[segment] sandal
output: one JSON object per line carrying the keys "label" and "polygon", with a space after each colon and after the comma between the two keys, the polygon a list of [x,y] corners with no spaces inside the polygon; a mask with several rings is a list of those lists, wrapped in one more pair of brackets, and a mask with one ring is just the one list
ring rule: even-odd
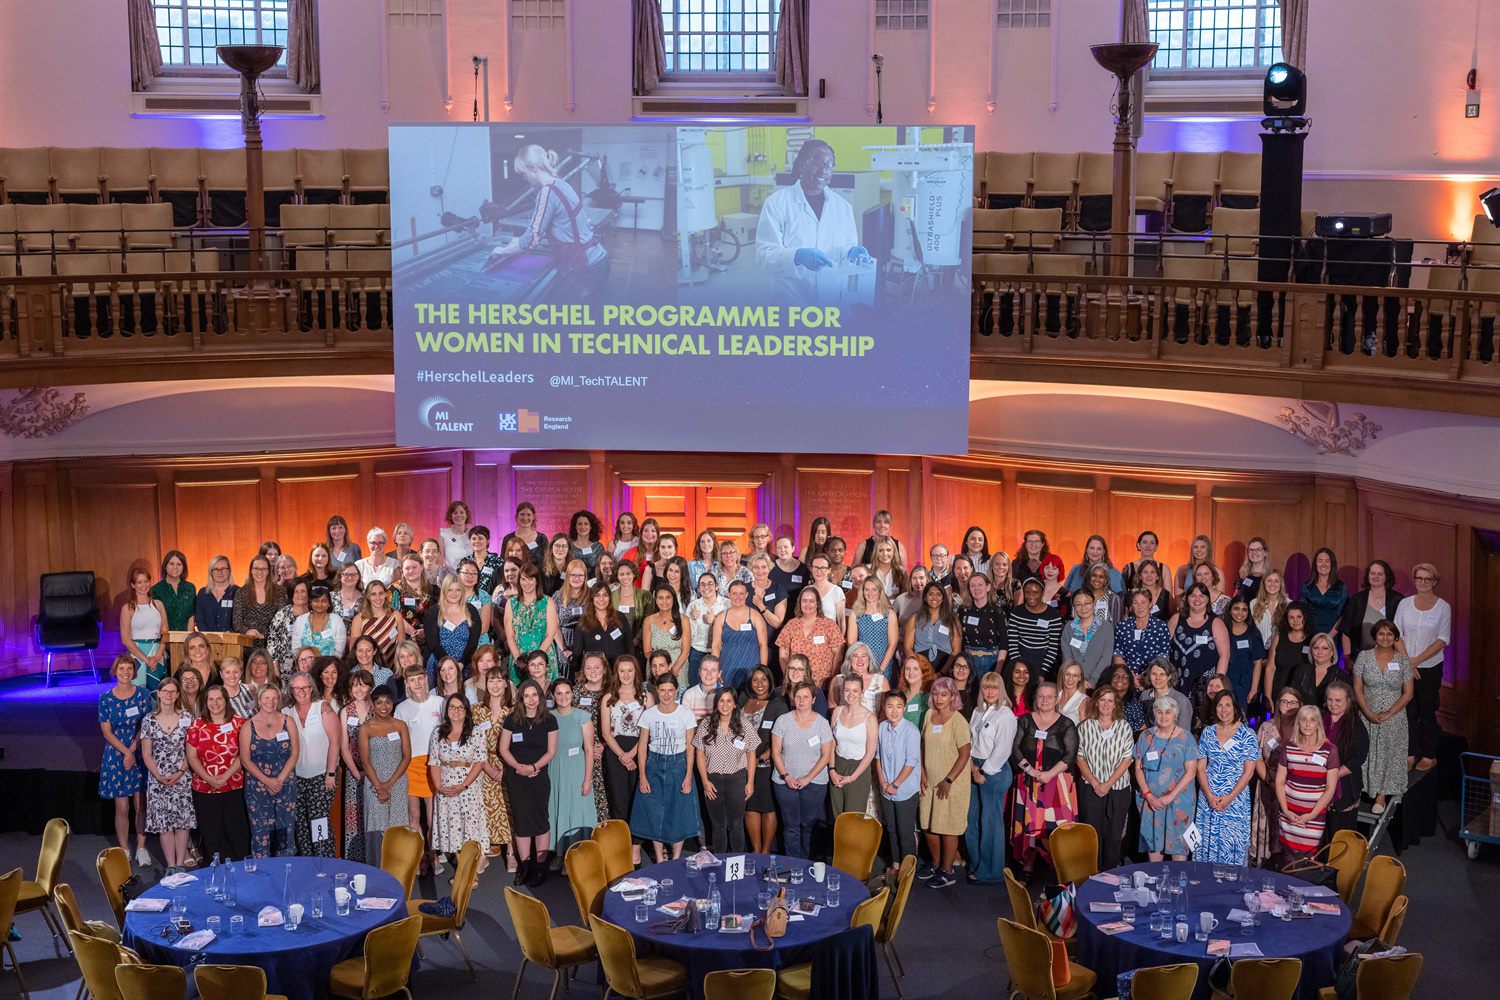
{"label": "sandal", "polygon": [[965,875],[965,881],[970,884],[976,885],[979,884],[979,880],[974,872],[971,871]]}

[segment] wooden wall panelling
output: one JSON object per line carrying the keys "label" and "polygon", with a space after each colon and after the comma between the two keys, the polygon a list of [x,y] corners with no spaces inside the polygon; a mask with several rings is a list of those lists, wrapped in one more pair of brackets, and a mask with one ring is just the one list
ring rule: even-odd
{"label": "wooden wall panelling", "polygon": [[[1002,487],[998,481],[983,476],[984,470],[975,469],[973,476],[937,473],[929,479],[931,498],[931,521],[927,535],[930,539],[927,548],[940,543],[946,545],[952,555],[961,551],[965,533],[970,526],[977,525],[985,530],[992,552],[1003,547],[1004,539],[999,531]],[[923,549],[921,561],[929,562]]]}
{"label": "wooden wall panelling", "polygon": [[1244,557],[1244,543],[1253,536],[1263,537],[1270,546],[1273,564],[1284,572],[1290,593],[1295,595],[1308,578],[1310,550],[1306,545],[1312,533],[1309,526],[1311,489],[1305,486],[1215,489],[1210,499],[1210,516],[1206,532],[1214,541],[1214,560],[1226,577],[1226,589],[1238,573]]}
{"label": "wooden wall panelling", "polygon": [[915,561],[923,561],[915,554],[921,552],[921,534],[917,520],[913,516],[913,510],[920,510],[911,506],[909,481],[913,478],[909,467],[902,465],[888,470],[887,497],[883,507],[891,512],[893,520],[893,533],[908,549],[908,559]]}
{"label": "wooden wall panelling", "polygon": [[133,566],[140,565],[147,569],[153,581],[158,577],[162,547],[157,514],[161,491],[153,478],[148,482],[90,480],[72,483],[70,490],[72,514],[69,523],[75,552],[79,554],[77,565],[65,568],[92,570],[95,574],[105,629],[118,628],[119,609],[128,597],[128,574]]}
{"label": "wooden wall panelling", "polygon": [[1013,539],[1005,539],[1000,545],[992,539],[991,550],[1003,548],[1014,557],[1024,532],[1037,528],[1046,534],[1050,550],[1061,557],[1066,568],[1079,561],[1087,537],[1095,531],[1093,485],[1078,481],[1078,477],[1058,477],[1054,480],[1026,478],[1017,482],[1016,512],[1019,528]]}
{"label": "wooden wall panelling", "polygon": [[868,535],[873,509],[873,472],[869,470],[829,467],[799,466],[796,471],[796,535],[799,550],[806,545],[813,519],[820,516],[829,517],[833,533],[845,539],[851,552],[856,545]]}
{"label": "wooden wall panelling", "polygon": [[299,572],[305,572],[311,546],[316,542],[326,540],[327,521],[334,514],[342,514],[350,526],[350,536],[364,548],[363,536],[369,525],[360,523],[358,474],[356,468],[337,467],[319,471],[308,468],[287,468],[278,470],[275,480],[275,500],[279,517],[275,540],[284,552],[295,558]]}
{"label": "wooden wall panelling", "polygon": [[516,502],[512,492],[511,471],[502,453],[483,452],[476,455],[474,461],[474,485],[472,502],[476,521],[490,528],[493,536],[492,545],[498,550],[500,540],[514,525],[514,510]]}
{"label": "wooden wall panelling", "polygon": [[589,466],[585,464],[515,464],[513,468],[514,496],[531,501],[537,510],[539,529],[550,536],[567,530],[570,518],[575,511],[588,507],[589,491]]}
{"label": "wooden wall panelling", "polygon": [[1148,529],[1155,532],[1159,540],[1157,558],[1171,572],[1187,561],[1193,529],[1195,502],[1191,486],[1174,492],[1171,484],[1150,484],[1133,481],[1116,481],[1112,487],[1107,519],[1102,522],[1112,562],[1119,568],[1137,558],[1136,541],[1141,532]]}
{"label": "wooden wall panelling", "polygon": [[[425,537],[434,537],[445,526],[444,517],[448,505],[455,496],[451,491],[453,469],[450,464],[406,467],[377,468],[371,477],[374,486],[368,521],[352,528],[362,548],[366,548],[365,535],[372,527],[380,526],[389,536],[397,523],[404,521],[410,524],[414,532],[416,545]],[[472,523],[485,523],[471,503]],[[493,543],[497,545],[504,532],[493,537]]]}
{"label": "wooden wall panelling", "polygon": [[[201,587],[209,582],[208,563],[220,554],[228,556],[234,581],[241,582],[247,577],[249,558],[268,537],[263,527],[259,478],[250,476],[238,479],[201,479],[180,480],[171,484],[172,504],[163,504],[174,509],[177,528],[176,536],[164,535],[168,548],[179,548],[188,559],[189,580]],[[294,553],[300,566],[306,554]]]}
{"label": "wooden wall panelling", "polygon": [[628,489],[633,512],[641,519],[656,518],[662,533],[673,534],[677,538],[679,554],[688,559],[694,558],[691,553],[697,531],[696,502],[692,494],[694,487],[677,484],[636,483],[623,485]]}

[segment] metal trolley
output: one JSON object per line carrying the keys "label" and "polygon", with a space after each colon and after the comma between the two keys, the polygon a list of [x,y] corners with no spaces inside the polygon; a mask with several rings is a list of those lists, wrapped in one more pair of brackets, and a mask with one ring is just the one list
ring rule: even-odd
{"label": "metal trolley", "polygon": [[1461,823],[1459,835],[1465,842],[1469,860],[1477,859],[1481,842],[1500,845],[1500,757],[1469,752],[1461,755],[1462,786],[1461,793]]}

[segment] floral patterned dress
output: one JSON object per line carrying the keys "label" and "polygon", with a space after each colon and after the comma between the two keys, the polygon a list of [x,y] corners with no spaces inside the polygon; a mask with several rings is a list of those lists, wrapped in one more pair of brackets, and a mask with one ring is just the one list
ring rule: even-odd
{"label": "floral patterned dress", "polygon": [[[1221,811],[1212,810],[1200,788],[1196,809],[1197,820],[1202,837],[1200,848],[1194,854],[1194,860],[1236,865],[1246,865],[1250,842],[1252,796],[1248,785]],[[1240,724],[1226,746],[1220,744],[1217,725],[1206,727],[1199,739],[1199,751],[1206,763],[1208,781],[1215,795],[1227,795],[1240,780],[1246,763],[1252,763],[1261,755],[1259,744],[1249,725]]]}
{"label": "floral patterned dress", "polygon": [[[1198,744],[1187,731],[1180,729],[1169,739],[1161,739],[1153,728],[1143,733],[1136,742],[1135,759],[1140,762],[1150,791],[1156,795],[1164,795],[1184,777],[1187,768],[1201,758]],[[1190,786],[1159,811],[1145,809],[1144,795],[1137,790],[1136,801],[1141,814],[1140,850],[1171,855],[1187,855],[1189,851],[1183,837],[1194,820],[1196,798]]]}
{"label": "floral patterned dress", "polygon": [[1274,790],[1277,771],[1280,765],[1282,744],[1278,724],[1275,720],[1267,720],[1260,725],[1257,732],[1257,743],[1266,767],[1266,780],[1251,783],[1255,789],[1253,804],[1249,857],[1251,862],[1258,865],[1267,861],[1279,848],[1279,807]]}
{"label": "floral patterned dress", "polygon": [[[343,859],[351,861],[366,863],[363,800],[363,778],[357,779],[346,769],[344,775],[343,804]],[[355,706],[351,704],[345,707],[340,714],[347,736],[351,756],[356,766],[363,772],[364,763],[360,756],[359,743],[359,728],[362,723]]]}
{"label": "floral patterned dress", "polygon": [[187,731],[193,720],[191,715],[179,712],[178,724],[167,729],[161,726],[155,714],[147,716],[141,728],[142,741],[151,740],[151,760],[159,772],[168,775],[181,772],[182,776],[174,785],[163,785],[148,770],[146,780],[146,832],[159,833],[171,830],[190,830],[196,828],[196,816],[192,797],[191,776],[186,760]]}
{"label": "floral patterned dress", "polygon": [[[517,596],[510,598],[509,607],[516,636],[517,648],[522,656],[540,648],[546,637],[549,598],[541,596],[528,605]],[[557,677],[556,646],[546,649],[549,664],[548,677],[549,682]],[[517,684],[520,680],[520,663],[512,665],[512,681]]]}
{"label": "floral patterned dress", "polygon": [[[509,804],[502,783],[494,780],[487,774],[482,774],[478,782],[482,788],[483,804],[489,836],[489,843],[493,849],[509,844],[512,840]],[[473,718],[476,731],[482,731],[485,741],[487,759],[491,765],[504,768],[499,753],[499,745],[504,719],[492,718],[489,706],[479,702],[473,709]]]}
{"label": "floral patterned dress", "polygon": [[581,687],[576,692],[578,709],[589,712],[594,728],[594,745],[596,750],[592,764],[592,791],[599,824],[603,823],[610,818],[606,785],[604,778],[604,757],[608,754],[608,750],[602,739],[601,718],[601,707],[604,691],[594,692]]}
{"label": "floral patterned dress", "polygon": [[[457,853],[468,839],[477,841],[482,854],[489,851],[489,833],[481,783],[477,779],[456,796],[433,794],[434,812],[431,849],[447,853]],[[473,764],[486,761],[488,731],[481,733],[475,726],[466,742],[444,741],[435,730],[430,743],[428,758],[429,766],[439,765],[441,787],[454,788],[462,783]]]}

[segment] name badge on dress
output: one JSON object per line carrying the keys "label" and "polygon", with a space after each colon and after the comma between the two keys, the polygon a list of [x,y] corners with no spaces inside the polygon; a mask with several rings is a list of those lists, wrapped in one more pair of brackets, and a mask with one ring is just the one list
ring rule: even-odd
{"label": "name badge on dress", "polygon": [[228,734],[233,733],[234,727],[232,723],[221,723],[219,727],[219,732],[222,734]]}
{"label": "name badge on dress", "polygon": [[774,591],[767,591],[762,598],[762,602],[768,605],[776,602],[776,596]]}
{"label": "name badge on dress", "polygon": [[1204,646],[1208,644],[1210,640],[1210,636],[1201,634],[1194,636],[1194,646]]}
{"label": "name badge on dress", "polygon": [[761,725],[761,728],[765,730],[769,730],[773,728],[774,722],[773,720],[764,720]]}
{"label": "name badge on dress", "polygon": [[622,631],[618,628],[614,628],[609,633],[611,637],[617,640],[622,637]]}
{"label": "name badge on dress", "polygon": [[391,732],[384,737],[389,741],[399,743],[401,739],[400,732]]}
{"label": "name badge on dress", "polygon": [[735,750],[743,751],[746,747],[746,741],[742,739],[737,739],[731,742]]}
{"label": "name badge on dress", "polygon": [[187,729],[191,724],[191,720],[190,716],[184,714],[179,717],[178,728]]}
{"label": "name badge on dress", "polygon": [[492,721],[486,721],[475,725],[474,730],[477,733],[481,733],[488,732],[492,727]]}
{"label": "name badge on dress", "polygon": [[619,613],[630,615],[633,611],[633,604],[621,604],[618,609]]}
{"label": "name badge on dress", "polygon": [[582,747],[570,747],[567,756],[572,757],[580,756]]}
{"label": "name badge on dress", "polygon": [[512,743],[519,743],[523,741],[524,733],[516,732],[517,733],[512,733],[511,738]]}
{"label": "name badge on dress", "polygon": [[275,742],[289,742],[289,733],[284,730],[279,732],[275,736]]}
{"label": "name badge on dress", "polygon": [[808,737],[808,744],[810,748],[818,748],[820,744],[820,739],[816,736]]}
{"label": "name badge on dress", "polygon": [[1035,739],[1040,740],[1046,740],[1049,731],[1045,729],[1039,729],[1035,731]]}
{"label": "name badge on dress", "polygon": [[753,626],[750,621],[746,621],[738,626],[738,631],[744,632],[753,631]]}
{"label": "name badge on dress", "polygon": [[582,696],[579,700],[579,706],[586,708],[592,707],[594,703],[594,699],[590,696]]}
{"label": "name badge on dress", "polygon": [[872,621],[877,621],[875,622],[883,621],[885,616],[883,613],[875,613],[870,616]]}
{"label": "name badge on dress", "polygon": [[537,549],[539,545],[539,539],[533,539],[527,546],[528,549],[533,550]]}
{"label": "name badge on dress", "polygon": [[853,585],[852,581],[848,580],[843,580],[840,585],[844,590],[852,590]]}
{"label": "name badge on dress", "polygon": [[133,718],[139,716],[140,712],[139,708],[135,706],[130,706],[125,709],[124,715],[128,718]]}
{"label": "name badge on dress", "polygon": [[941,733],[943,730],[943,724],[934,724],[930,730],[934,733]]}
{"label": "name badge on dress", "polygon": [[800,575],[795,574],[790,576],[790,582],[795,583],[801,583],[804,578]]}
{"label": "name badge on dress", "polygon": [[233,609],[233,599],[227,598],[220,601],[220,607],[223,609]]}
{"label": "name badge on dress", "polygon": [[1159,751],[1151,750],[1146,753],[1145,758],[1146,761],[1154,762],[1160,760],[1160,755]]}
{"label": "name badge on dress", "polygon": [[1272,750],[1276,749],[1279,744],[1279,740],[1274,737],[1267,740],[1266,749]]}
{"label": "name badge on dress", "polygon": [[822,645],[826,643],[826,637],[822,635],[814,635],[812,638],[812,645]]}
{"label": "name badge on dress", "polygon": [[445,619],[442,623],[442,627],[444,631],[450,631],[456,629],[457,625]]}
{"label": "name badge on dress", "polygon": [[401,600],[404,607],[414,607],[417,602],[417,598],[405,597]]}
{"label": "name badge on dress", "polygon": [[1247,577],[1242,580],[1242,586],[1249,587],[1254,585],[1254,578],[1250,577]]}
{"label": "name badge on dress", "polygon": [[1075,636],[1070,639],[1070,644],[1073,648],[1082,649],[1084,645],[1082,638]]}
{"label": "name badge on dress", "polygon": [[1139,642],[1142,638],[1144,634],[1144,630],[1140,629],[1134,629],[1134,641]]}
{"label": "name badge on dress", "polygon": [[1389,672],[1400,671],[1400,663],[1394,660],[1386,665],[1386,670]]}
{"label": "name badge on dress", "polygon": [[967,616],[965,619],[965,624],[976,626],[980,624],[979,618],[975,616]]}

